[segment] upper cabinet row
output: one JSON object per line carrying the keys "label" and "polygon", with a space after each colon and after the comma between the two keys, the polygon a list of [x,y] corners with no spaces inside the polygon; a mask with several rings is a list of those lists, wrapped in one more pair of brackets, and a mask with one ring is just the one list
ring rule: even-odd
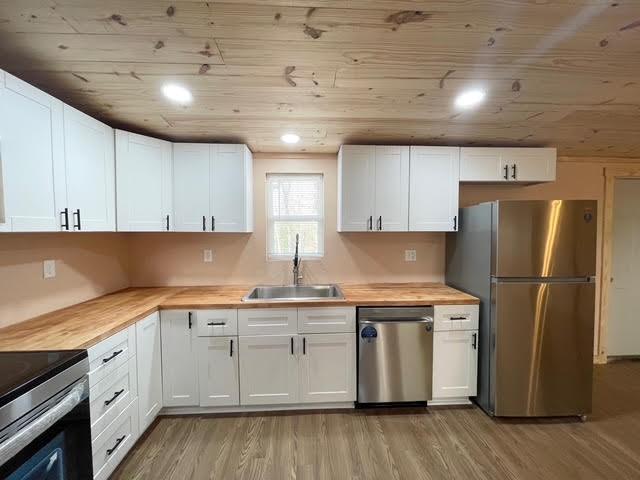
{"label": "upper cabinet row", "polygon": [[458,223],[459,182],[497,183],[508,182],[530,183],[555,181],[556,150],[551,148],[515,148],[395,146],[343,145],[338,154],[338,231],[345,232],[372,231],[456,231]]}
{"label": "upper cabinet row", "polygon": [[0,232],[77,231],[183,231],[250,232],[253,227],[252,200],[252,156],[246,145],[175,144],[122,131],[117,131],[81,112],[7,73],[0,70]]}

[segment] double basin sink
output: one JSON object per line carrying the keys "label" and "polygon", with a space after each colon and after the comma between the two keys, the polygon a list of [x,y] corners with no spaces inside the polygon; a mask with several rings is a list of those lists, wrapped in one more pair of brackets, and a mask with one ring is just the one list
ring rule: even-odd
{"label": "double basin sink", "polygon": [[259,286],[255,287],[246,295],[242,299],[243,302],[275,302],[298,301],[337,300],[344,299],[344,295],[338,285],[332,284],[327,285],[269,286]]}

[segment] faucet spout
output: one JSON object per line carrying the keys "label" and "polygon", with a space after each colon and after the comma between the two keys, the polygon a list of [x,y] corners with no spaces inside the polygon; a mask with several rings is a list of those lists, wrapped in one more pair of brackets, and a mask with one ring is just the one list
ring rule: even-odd
{"label": "faucet spout", "polygon": [[301,259],[299,256],[299,234],[296,234],[295,252],[293,260],[293,285],[296,286],[300,285],[300,281],[302,277],[299,272],[300,269]]}

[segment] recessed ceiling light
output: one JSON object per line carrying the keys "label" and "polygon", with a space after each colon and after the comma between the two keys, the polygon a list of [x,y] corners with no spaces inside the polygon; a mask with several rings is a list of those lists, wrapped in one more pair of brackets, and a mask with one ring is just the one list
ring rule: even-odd
{"label": "recessed ceiling light", "polygon": [[479,89],[471,89],[463,92],[456,97],[455,102],[455,106],[462,108],[469,108],[474,107],[480,104],[484,100],[486,96],[486,91]]}
{"label": "recessed ceiling light", "polygon": [[170,100],[175,102],[184,104],[189,103],[194,99],[190,91],[186,88],[180,85],[174,84],[165,84],[162,88],[162,94]]}
{"label": "recessed ceiling light", "polygon": [[290,144],[294,144],[299,142],[300,138],[297,134],[291,133],[287,133],[285,134],[284,134],[280,137],[283,142],[286,143]]}

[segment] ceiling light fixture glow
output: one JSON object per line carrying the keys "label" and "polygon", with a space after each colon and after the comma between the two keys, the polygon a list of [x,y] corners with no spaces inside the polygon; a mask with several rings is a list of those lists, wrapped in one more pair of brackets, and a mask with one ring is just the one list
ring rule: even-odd
{"label": "ceiling light fixture glow", "polygon": [[180,85],[174,84],[165,84],[162,88],[162,92],[165,97],[172,101],[183,104],[190,103],[193,99],[191,92],[186,88]]}
{"label": "ceiling light fixture glow", "polygon": [[283,142],[289,144],[294,144],[299,142],[300,138],[297,134],[291,133],[288,133],[284,134],[280,137]]}
{"label": "ceiling light fixture glow", "polygon": [[479,89],[473,89],[462,92],[458,95],[455,100],[455,106],[462,108],[471,108],[476,106],[483,102],[486,96],[486,91]]}

